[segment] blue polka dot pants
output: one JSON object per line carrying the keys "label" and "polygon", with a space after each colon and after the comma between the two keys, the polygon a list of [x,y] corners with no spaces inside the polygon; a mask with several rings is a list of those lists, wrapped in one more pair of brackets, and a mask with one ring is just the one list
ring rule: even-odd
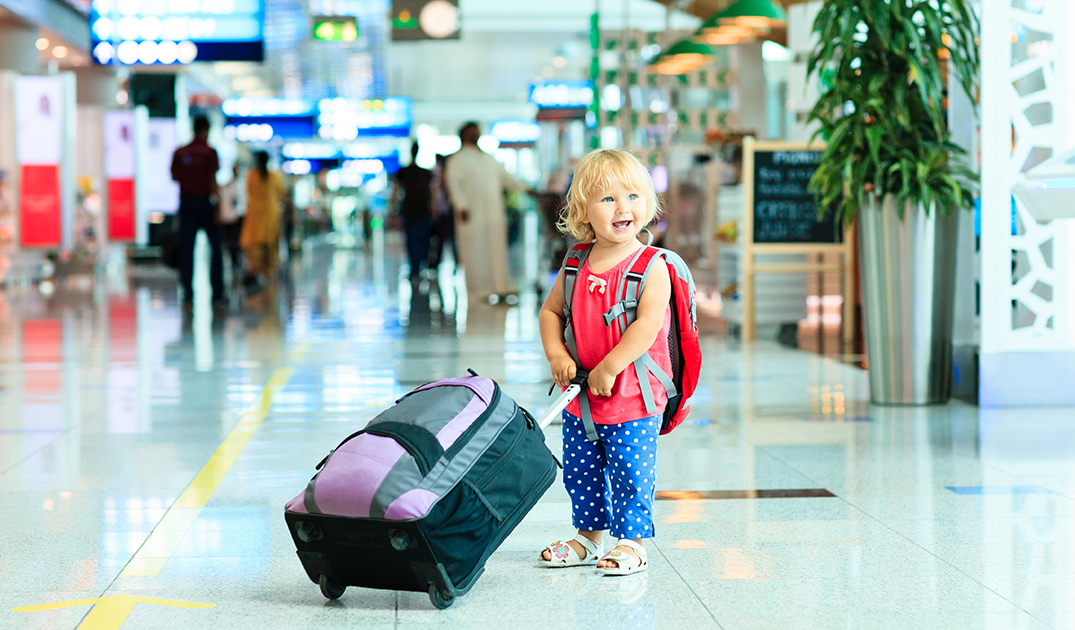
{"label": "blue polka dot pants", "polygon": [[655,488],[656,445],[661,421],[657,416],[615,425],[596,424],[599,441],[587,442],[584,425],[581,419],[565,411],[563,415],[564,481],[571,500],[573,526],[582,531],[607,531],[615,538],[641,539],[654,537],[652,510]]}

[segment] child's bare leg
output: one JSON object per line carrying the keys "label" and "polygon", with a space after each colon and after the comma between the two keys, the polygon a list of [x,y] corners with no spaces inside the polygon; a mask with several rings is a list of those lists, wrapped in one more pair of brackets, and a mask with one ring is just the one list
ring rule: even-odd
{"label": "child's bare leg", "polygon": [[[614,560],[601,559],[597,564],[597,567],[602,568],[618,568],[618,563]],[[633,549],[624,545],[620,545],[614,548],[638,559],[639,558],[638,553]],[[637,543],[641,544],[642,539],[632,539]]]}
{"label": "child's bare leg", "polygon": [[[597,544],[601,543],[603,536],[603,531],[588,531],[578,530],[578,534],[582,535]],[[587,552],[580,543],[572,539],[566,543],[577,553],[580,558],[585,558]],[[542,553],[543,560],[547,561],[551,560],[551,552],[546,548]]]}

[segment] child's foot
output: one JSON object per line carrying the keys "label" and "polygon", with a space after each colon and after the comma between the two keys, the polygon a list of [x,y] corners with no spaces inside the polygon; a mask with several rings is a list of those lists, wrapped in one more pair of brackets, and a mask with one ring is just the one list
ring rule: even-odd
{"label": "child's foot", "polygon": [[621,539],[615,548],[598,561],[596,570],[607,575],[624,575],[644,571],[648,566],[646,551],[640,542],[628,539]]}
{"label": "child's foot", "polygon": [[594,541],[579,533],[572,541],[558,541],[549,545],[541,554],[538,565],[552,567],[561,567],[587,565],[592,565],[596,563],[601,554],[600,543]]}

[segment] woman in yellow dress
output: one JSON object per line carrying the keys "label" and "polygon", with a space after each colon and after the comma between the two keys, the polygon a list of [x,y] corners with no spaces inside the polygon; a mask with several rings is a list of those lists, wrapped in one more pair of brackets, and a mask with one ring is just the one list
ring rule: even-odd
{"label": "woman in yellow dress", "polygon": [[248,172],[246,180],[247,208],[240,238],[240,246],[244,253],[250,269],[253,273],[260,275],[267,286],[273,286],[279,261],[279,244],[281,211],[286,190],[282,176],[278,172],[268,170],[269,157],[266,151],[256,151],[254,155],[255,167]]}

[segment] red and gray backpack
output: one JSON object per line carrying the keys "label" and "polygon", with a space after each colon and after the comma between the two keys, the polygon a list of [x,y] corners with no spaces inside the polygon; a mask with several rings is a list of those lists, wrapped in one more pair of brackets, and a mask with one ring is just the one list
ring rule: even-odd
{"label": "red and gray backpack", "polygon": [[[696,389],[701,365],[701,353],[698,335],[695,285],[688,267],[679,255],[669,250],[647,245],[636,252],[617,289],[618,300],[604,316],[605,326],[619,324],[621,336],[636,318],[636,309],[651,267],[659,261],[666,265],[671,282],[671,323],[667,340],[673,374],[666,374],[647,352],[632,364],[640,384],[649,383],[647,372],[652,373],[665,389],[668,402],[664,412],[660,433],[667,434],[685,419],[690,409],[690,398]],[[592,243],[578,243],[568,253],[561,268],[564,285],[565,340],[572,356],[578,365],[578,355],[572,322],[571,308],[576,277],[592,247]],[[588,439],[594,441],[598,438],[589,410],[588,396],[585,391],[578,399]],[[651,389],[643,385],[641,389],[647,412],[657,413]]]}

